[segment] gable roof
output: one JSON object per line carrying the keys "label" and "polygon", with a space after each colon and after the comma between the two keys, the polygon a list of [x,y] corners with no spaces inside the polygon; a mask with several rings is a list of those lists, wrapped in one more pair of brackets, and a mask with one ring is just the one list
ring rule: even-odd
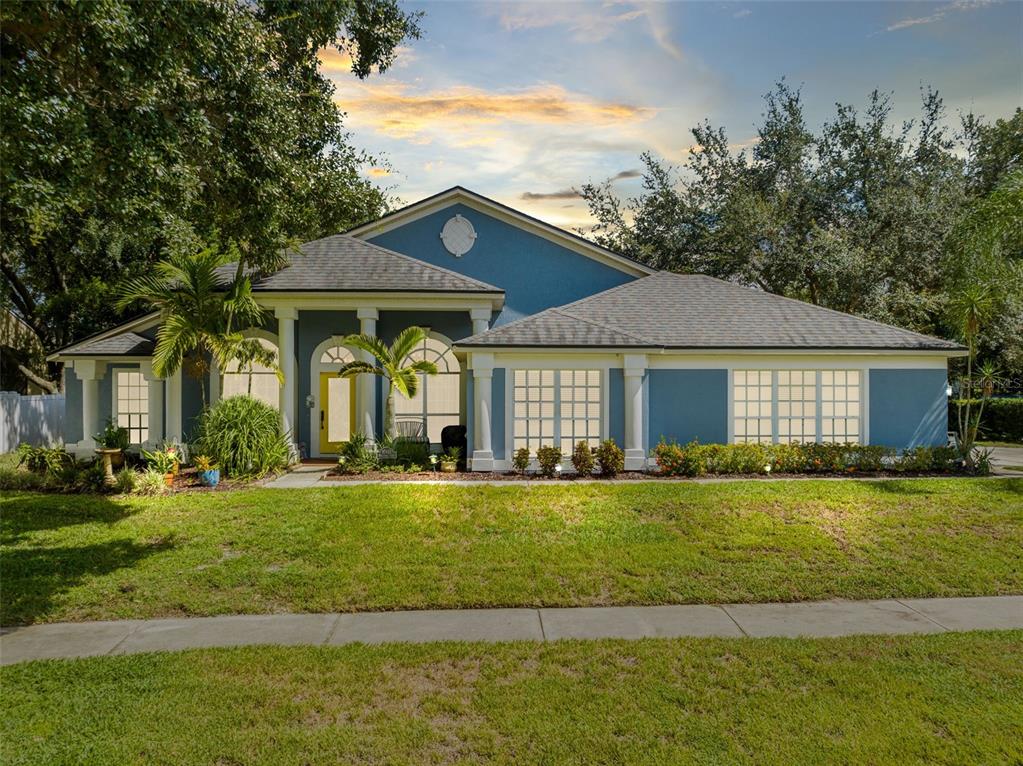
{"label": "gable roof", "polygon": [[386,214],[380,218],[352,228],[346,234],[360,238],[371,238],[411,221],[455,204],[460,203],[508,223],[543,237],[570,250],[612,266],[633,276],[640,276],[656,273],[652,267],[603,247],[577,234],[553,225],[492,199],[460,186],[454,186],[440,192]]}
{"label": "gable roof", "polygon": [[[289,251],[290,263],[280,271],[253,280],[253,292],[394,292],[503,293],[503,289],[444,268],[427,263],[345,234],[338,234],[303,244]],[[226,266],[220,272],[226,278],[233,277],[235,266]]]}
{"label": "gable roof", "polygon": [[684,275],[660,272],[566,305],[489,330],[456,343],[458,347],[599,347],[684,349],[898,350],[959,352],[963,348],[955,343],[701,275]]}
{"label": "gable roof", "polygon": [[89,340],[67,348],[58,353],[65,356],[151,356],[154,350],[155,344],[153,340],[129,331],[94,340]]}

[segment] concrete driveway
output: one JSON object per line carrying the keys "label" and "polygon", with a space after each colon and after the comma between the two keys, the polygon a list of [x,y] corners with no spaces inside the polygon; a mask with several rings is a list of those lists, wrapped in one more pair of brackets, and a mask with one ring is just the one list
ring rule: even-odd
{"label": "concrete driveway", "polygon": [[[1023,446],[1019,447],[997,447],[987,448],[992,450],[992,461],[996,474],[1010,476],[1023,476]],[[1019,469],[1015,471],[1009,470],[1009,466]]]}

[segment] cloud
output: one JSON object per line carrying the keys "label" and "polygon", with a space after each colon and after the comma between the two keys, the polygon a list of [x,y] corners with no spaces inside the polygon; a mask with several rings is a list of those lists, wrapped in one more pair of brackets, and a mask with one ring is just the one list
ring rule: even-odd
{"label": "cloud", "polygon": [[749,16],[754,12],[750,9],[742,9],[732,14],[732,18],[739,19],[744,18]]}
{"label": "cloud", "polygon": [[[350,114],[350,124],[368,125],[380,132],[396,138],[412,138],[433,128],[463,135],[469,127],[506,123],[595,126],[643,120],[653,115],[653,109],[612,101],[599,101],[573,93],[558,85],[541,85],[517,90],[491,91],[469,86],[460,86],[429,91],[415,91],[406,83],[367,82],[350,85],[351,95],[337,97],[337,103]],[[461,138],[473,145],[492,141],[497,138],[484,133]]]}
{"label": "cloud", "polygon": [[667,23],[660,3],[626,2],[622,0],[606,0],[601,4],[584,4],[557,2],[505,2],[493,6],[502,27],[508,31],[530,30],[554,27],[565,27],[575,42],[588,43],[598,43],[609,39],[621,26],[646,18],[651,33],[658,46],[674,58],[681,60],[682,52],[670,38],[670,27]]}
{"label": "cloud", "polygon": [[560,200],[581,198],[581,193],[577,190],[573,188],[567,188],[558,191],[546,193],[532,192],[523,192],[520,198],[525,201]]}
{"label": "cloud", "polygon": [[932,13],[927,15],[902,19],[886,27],[885,32],[892,32],[916,26],[928,24],[940,21],[950,13],[972,10],[993,4],[999,0],[956,0],[950,4],[940,7]]}
{"label": "cloud", "polygon": [[631,169],[629,170],[623,170],[611,177],[610,181],[624,180],[643,176],[641,170]]}
{"label": "cloud", "polygon": [[391,175],[391,169],[384,167],[372,167],[367,170],[367,174],[372,177],[385,177]]}
{"label": "cloud", "polygon": [[[340,50],[335,47],[324,47],[317,51],[320,73],[328,77],[351,74],[353,61],[349,52]],[[398,46],[395,50],[395,59],[388,71],[405,68],[410,64],[417,60],[417,55],[411,47],[405,46]]]}

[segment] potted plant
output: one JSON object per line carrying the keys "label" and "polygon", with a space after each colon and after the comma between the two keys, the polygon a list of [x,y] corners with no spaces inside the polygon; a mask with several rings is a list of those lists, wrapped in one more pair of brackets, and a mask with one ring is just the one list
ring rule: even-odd
{"label": "potted plant", "polygon": [[193,459],[193,463],[199,475],[200,482],[205,486],[210,487],[215,487],[219,484],[220,476],[219,468],[206,455],[198,455]]}
{"label": "potted plant", "polygon": [[440,457],[440,467],[442,472],[449,473],[456,473],[458,461],[461,455],[461,449],[458,447],[450,447],[445,454]]}
{"label": "potted plant", "polygon": [[142,454],[150,469],[157,471],[163,474],[166,485],[171,488],[178,463],[178,456],[176,451],[172,446],[164,450],[157,450],[150,452],[143,450]]}
{"label": "potted plant", "polygon": [[115,484],[114,470],[124,466],[124,450],[128,447],[129,437],[127,429],[117,426],[112,419],[108,419],[107,423],[104,429],[94,437],[97,444],[95,451],[101,458],[104,472],[104,482],[108,487]]}

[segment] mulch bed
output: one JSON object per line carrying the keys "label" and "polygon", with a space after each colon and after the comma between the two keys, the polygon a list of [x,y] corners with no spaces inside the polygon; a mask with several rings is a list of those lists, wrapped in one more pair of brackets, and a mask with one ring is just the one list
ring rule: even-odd
{"label": "mulch bed", "polygon": [[[576,481],[585,477],[578,477],[574,474],[565,474],[561,477],[548,479],[537,474],[524,475],[514,472],[465,472],[447,473],[427,471],[412,473],[384,472],[376,471],[359,474],[342,474],[333,470],[324,474],[323,480],[338,482],[380,481],[385,482],[438,481],[448,482],[489,481],[560,483]],[[834,478],[878,478],[889,479],[912,478],[968,477],[972,474],[958,473],[915,472],[829,472],[794,474],[709,474],[699,477],[672,476],[653,472],[630,471],[621,473],[612,478],[595,475],[585,478],[589,480],[608,482],[635,480],[685,481],[696,479],[740,479],[747,480]]]}

